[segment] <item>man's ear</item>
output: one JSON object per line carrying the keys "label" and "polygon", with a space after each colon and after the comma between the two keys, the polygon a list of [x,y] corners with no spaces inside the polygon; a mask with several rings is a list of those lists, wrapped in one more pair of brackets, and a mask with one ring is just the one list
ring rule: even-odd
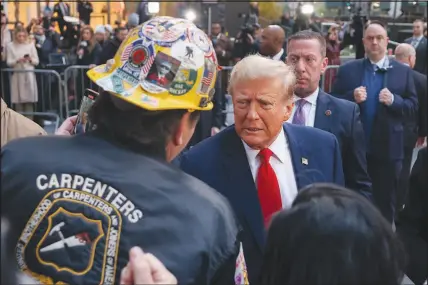
{"label": "man's ear", "polygon": [[328,65],[328,58],[326,57],[322,60],[321,67],[321,74],[325,74],[324,73]]}
{"label": "man's ear", "polygon": [[185,139],[186,134],[188,134],[189,130],[189,125],[191,129],[192,128],[195,128],[198,120],[193,120],[190,118],[191,114],[191,112],[186,112],[181,118],[178,124],[176,129],[172,135],[172,141],[175,146],[180,146],[186,143],[187,145],[187,142],[185,142],[186,137]]}
{"label": "man's ear", "polygon": [[289,99],[289,103],[288,101],[287,103],[284,107],[284,122],[288,121],[288,120],[291,116],[294,106],[294,103],[292,99]]}

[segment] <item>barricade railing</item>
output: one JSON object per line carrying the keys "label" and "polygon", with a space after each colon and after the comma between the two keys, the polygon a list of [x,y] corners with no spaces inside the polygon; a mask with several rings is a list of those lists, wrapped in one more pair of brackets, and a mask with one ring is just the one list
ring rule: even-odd
{"label": "barricade railing", "polygon": [[78,109],[80,105],[81,100],[84,95],[85,89],[89,88],[92,89],[97,90],[96,84],[89,80],[89,79],[85,73],[89,70],[89,66],[85,66],[75,65],[76,66],[71,66],[65,69],[64,74],[64,93],[68,103],[69,108],[67,114],[69,116],[76,114]]}
{"label": "barricade railing", "polygon": [[48,134],[55,134],[56,131],[59,127],[60,122],[60,118],[58,114],[54,113],[44,112],[21,112],[19,113],[23,115],[32,118],[40,124],[42,124],[42,126]]}
{"label": "barricade railing", "polygon": [[339,66],[340,65],[328,65],[324,73],[321,78],[321,88],[324,92],[329,93],[331,92],[332,86],[334,82]]}
{"label": "barricade railing", "polygon": [[[16,90],[17,85],[24,88],[24,92],[31,86],[26,85],[26,78],[18,77],[19,74],[24,73],[34,73],[37,85],[37,100],[35,97],[32,103],[34,112],[51,113],[57,113],[62,120],[68,113],[68,106],[63,93],[62,88],[63,82],[59,73],[55,70],[37,69],[32,70],[8,68],[3,68],[0,70],[1,88],[1,93],[11,109],[15,108],[14,104],[9,102],[17,101],[11,98],[14,92],[21,92],[21,90]],[[23,103],[28,103],[24,101]]]}

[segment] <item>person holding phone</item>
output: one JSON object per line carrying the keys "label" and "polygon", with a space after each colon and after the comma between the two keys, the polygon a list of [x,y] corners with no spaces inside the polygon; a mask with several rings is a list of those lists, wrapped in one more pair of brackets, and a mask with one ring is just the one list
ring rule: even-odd
{"label": "person holding phone", "polygon": [[[36,49],[34,44],[28,41],[28,33],[24,28],[14,30],[14,41],[7,45],[6,60],[8,66],[18,70],[33,70],[39,64],[39,60]],[[18,72],[13,73],[11,77],[11,99],[12,107],[18,112],[34,112],[34,104],[38,102],[38,94],[36,78],[35,74],[32,72]],[[32,115],[27,115],[28,117],[32,119]]]}
{"label": "person holding phone", "polygon": [[[170,163],[185,147],[193,133],[201,112],[213,109],[212,97],[218,65],[212,45],[209,41],[202,42],[198,39],[208,39],[205,33],[188,20],[162,17],[152,19],[149,25],[160,30],[161,23],[182,35],[189,33],[195,37],[181,37],[172,42],[170,47],[160,47],[137,27],[122,44],[123,48],[114,57],[116,62],[122,61],[131,67],[138,66],[142,70],[149,70],[155,60],[142,61],[141,58],[165,57],[181,45],[198,44],[201,50],[193,56],[196,62],[210,61],[209,65],[187,67],[197,75],[194,85],[205,89],[191,88],[176,96],[166,89],[160,94],[143,89],[144,73],[135,78],[139,83],[130,89],[121,75],[121,65],[99,66],[87,72],[88,77],[99,86],[99,94],[88,112],[88,120],[97,127],[75,136],[47,136],[17,140],[6,145],[1,152],[1,188],[2,214],[16,227],[17,235],[11,238],[16,248],[16,260],[19,268],[43,283],[92,284],[120,284],[120,272],[127,267],[129,252],[135,245],[156,256],[176,278],[179,284],[234,284],[235,269],[240,247],[239,230],[233,211],[226,199],[206,184],[185,173]],[[71,131],[76,120],[68,119]],[[203,73],[211,73],[211,80],[203,77]],[[184,50],[177,57],[185,57]],[[127,56],[123,55],[130,50],[134,50]],[[161,48],[163,52],[154,53]]]}

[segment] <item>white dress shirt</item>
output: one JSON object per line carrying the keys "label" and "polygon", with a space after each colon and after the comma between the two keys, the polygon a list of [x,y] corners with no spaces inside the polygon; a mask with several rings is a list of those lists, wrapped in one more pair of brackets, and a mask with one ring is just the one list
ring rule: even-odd
{"label": "white dress shirt", "polygon": [[[313,93],[305,98],[303,99],[307,101],[307,103],[303,106],[303,110],[305,117],[305,126],[314,127],[315,116],[316,112],[316,104],[318,96],[319,90],[319,88],[317,88],[314,93]],[[295,103],[292,113],[290,117],[287,121],[288,123],[292,123],[297,107]],[[293,99],[294,103],[299,100],[301,100],[301,98],[300,98],[295,95],[294,94]]]}
{"label": "white dress shirt", "polygon": [[380,68],[384,68],[385,61],[387,57],[385,55],[380,61],[376,62],[373,62],[371,59],[370,61],[373,65],[377,65],[378,67],[378,68],[382,69]]}
{"label": "white dress shirt", "polygon": [[272,57],[273,60],[280,60],[282,55],[283,55],[284,51],[283,47],[281,50],[281,51]]}
{"label": "white dress shirt", "polygon": [[[291,155],[285,133],[282,128],[278,136],[269,148],[274,153],[270,159],[270,163],[277,177],[280,190],[283,210],[291,207],[292,203],[297,195],[298,191],[293,168]],[[261,162],[258,156],[260,151],[252,149],[242,140],[244,146],[248,161],[255,184],[257,185],[256,181],[257,175]]]}

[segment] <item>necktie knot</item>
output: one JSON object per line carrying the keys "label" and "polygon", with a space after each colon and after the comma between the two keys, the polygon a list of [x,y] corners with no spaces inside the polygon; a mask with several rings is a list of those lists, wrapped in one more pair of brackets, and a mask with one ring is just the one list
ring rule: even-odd
{"label": "necktie knot", "polygon": [[264,148],[266,149],[262,149],[259,153],[260,158],[262,162],[267,163],[269,163],[270,158],[273,154],[273,152],[268,148]]}
{"label": "necktie knot", "polygon": [[298,108],[302,108],[307,104],[305,103],[309,102],[304,99],[299,99],[296,103],[296,104]]}

